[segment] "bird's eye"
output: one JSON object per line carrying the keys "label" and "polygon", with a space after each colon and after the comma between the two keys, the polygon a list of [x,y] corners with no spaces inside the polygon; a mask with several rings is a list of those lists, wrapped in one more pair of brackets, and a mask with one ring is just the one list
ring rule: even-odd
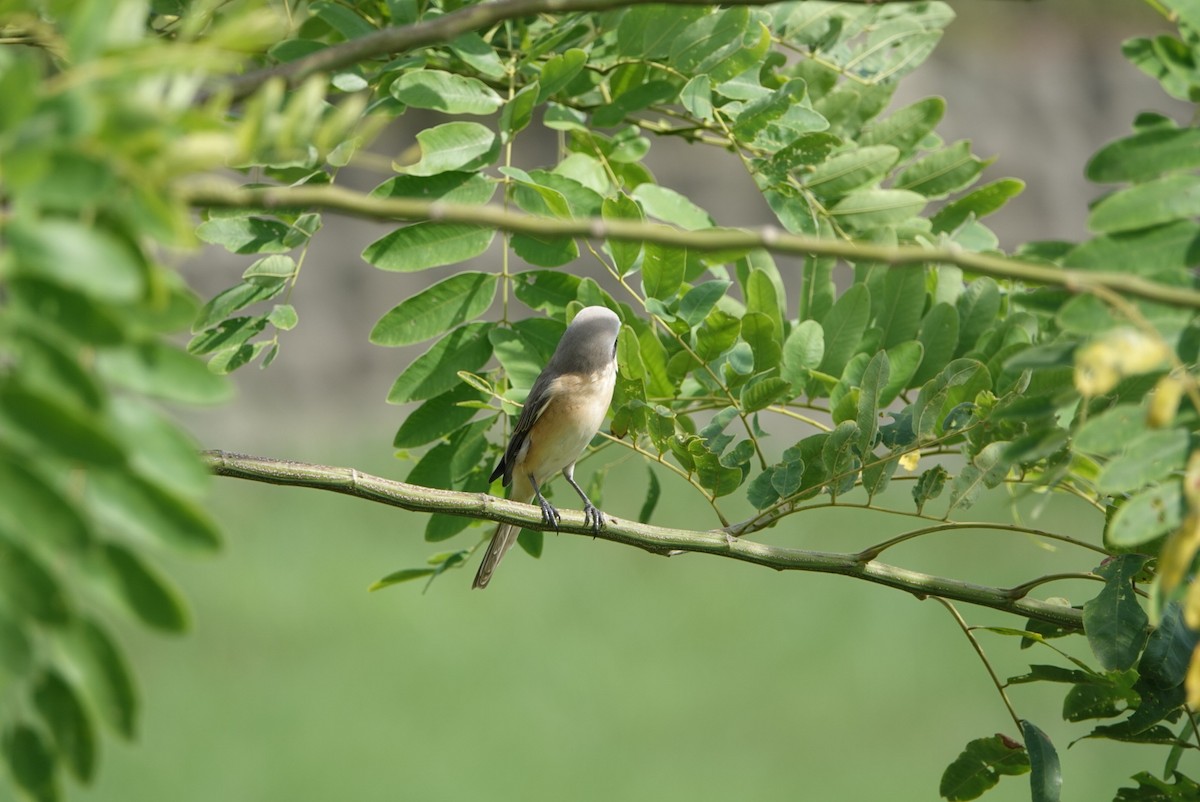
{"label": "bird's eye", "polygon": [[617,349],[617,341],[618,340],[614,339],[612,352],[612,356],[615,360],[616,357]]}

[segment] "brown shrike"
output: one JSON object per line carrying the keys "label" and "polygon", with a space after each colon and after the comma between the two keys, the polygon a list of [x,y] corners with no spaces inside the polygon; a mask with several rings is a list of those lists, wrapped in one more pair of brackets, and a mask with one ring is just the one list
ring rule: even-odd
{"label": "brown shrike", "polygon": [[[543,524],[556,527],[561,515],[542,495],[541,486],[560,471],[583,500],[585,519],[597,533],[604,525],[604,517],[573,478],[574,465],[598,431],[610,406],[616,378],[616,340],[621,325],[617,315],[605,307],[591,306],[580,310],[564,333],[550,361],[535,380],[511,436],[504,455],[490,477],[490,482],[503,475],[503,485],[510,488],[509,498],[527,503],[536,498],[541,508]],[[485,588],[499,562],[518,537],[520,525],[500,524],[489,544],[472,587]]]}

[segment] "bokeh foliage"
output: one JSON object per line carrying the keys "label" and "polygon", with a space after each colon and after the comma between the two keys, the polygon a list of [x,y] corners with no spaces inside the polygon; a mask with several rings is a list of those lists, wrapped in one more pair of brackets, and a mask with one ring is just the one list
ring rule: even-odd
{"label": "bokeh foliage", "polygon": [[[1003,253],[983,220],[1022,191],[1017,178],[978,183],[989,161],[935,132],[945,104],[937,97],[892,109],[895,85],[928,56],[954,14],[946,3],[647,6],[556,11],[526,2],[496,24],[469,25],[474,7],[456,2],[128,3],[0,3],[0,148],[3,242],[0,263],[0,632],[4,673],[3,752],[11,784],[37,799],[57,798],[64,773],[86,784],[95,774],[98,720],[126,739],[136,732],[137,693],[107,612],[123,610],[148,627],[181,632],[188,615],[170,580],[153,565],[157,549],[210,552],[220,540],[202,505],[207,476],[190,440],[157,403],[218,403],[228,396],[223,374],[256,361],[268,366],[300,318],[288,299],[322,219],[320,206],[207,208],[193,226],[191,179],[231,167],[251,186],[329,188],[383,125],[414,110],[438,114],[368,197],[425,201],[426,213],[365,246],[362,259],[382,270],[411,272],[459,264],[499,248],[495,269],[464,268],[401,301],[377,323],[369,339],[382,347],[429,343],[395,380],[388,401],[415,405],[393,443],[415,459],[408,480],[427,487],[483,492],[508,419],[578,307],[605,304],[623,318],[611,436],[595,442],[596,460],[631,450],[687,483],[730,535],[749,538],[818,506],[849,504],[913,519],[913,537],[964,514],[985,490],[1069,493],[1091,504],[1094,518],[1070,534],[997,527],[1075,542],[1094,595],[1060,602],[1079,609],[1093,660],[1069,657],[1050,641],[1076,634],[1031,621],[992,631],[1044,654],[1012,683],[1062,683],[1064,718],[1089,728],[1082,736],[1163,745],[1166,769],[1118,792],[1118,799],[1187,799],[1196,785],[1177,768],[1200,738],[1186,702],[1200,703],[1200,585],[1192,578],[1200,531],[1200,460],[1193,459],[1199,342],[1192,268],[1200,261],[1200,132],[1155,113],[1137,118],[1133,133],[1093,155],[1086,175],[1113,190],[1091,208],[1089,241],[1028,243],[1016,253],[1024,262],[1096,274],[1075,286],[1047,288],[1003,277]],[[604,221],[659,222],[687,232],[716,229],[720,221],[653,175],[645,158],[662,136],[686,140],[701,158],[738,159],[785,231],[822,241],[996,256],[1001,278],[971,275],[947,257],[918,266],[815,253],[788,264],[766,247],[719,252],[604,236]],[[973,740],[941,779],[946,799],[974,799],[1008,774],[1030,773],[1034,800],[1059,798],[1056,748],[1033,722],[1015,714],[1011,734]],[[1168,1],[1179,35],[1128,41],[1124,54],[1175,98],[1200,101],[1200,4]],[[251,257],[239,282],[203,303],[180,281],[168,255],[199,240]],[[538,220],[598,220],[592,240],[438,219],[438,206],[500,204]],[[1126,297],[1105,285],[1105,271],[1133,274],[1181,293],[1175,305]],[[387,576],[379,585],[437,576],[466,562],[473,544]],[[548,129],[558,147],[518,164],[514,141]],[[432,516],[425,538],[439,542],[463,533],[469,518]],[[888,508],[875,499],[896,480],[911,481],[912,507]],[[640,518],[670,523],[652,471]],[[417,47],[371,46],[404,28],[430,32]],[[737,493],[758,512],[731,523],[720,501]],[[1016,599],[1056,579],[1032,568]],[[523,532],[522,546],[540,555],[541,533]],[[584,262],[603,272],[603,282],[579,275]],[[888,541],[860,553],[865,563],[886,551]]]}

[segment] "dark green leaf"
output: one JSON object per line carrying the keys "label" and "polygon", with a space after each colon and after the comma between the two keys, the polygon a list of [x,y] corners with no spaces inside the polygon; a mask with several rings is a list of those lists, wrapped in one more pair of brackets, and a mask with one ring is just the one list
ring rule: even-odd
{"label": "dark green leaf", "polygon": [[10,608],[47,625],[64,625],[69,618],[70,610],[67,596],[51,569],[38,555],[26,548],[14,533],[6,532],[0,533],[0,596],[6,600]]}
{"label": "dark green leaf", "polygon": [[1012,198],[1020,194],[1025,187],[1025,182],[1012,178],[1005,178],[982,186],[942,207],[931,219],[934,232],[953,232],[971,217],[977,220],[999,210]]}
{"label": "dark green leaf", "polygon": [[648,523],[658,503],[661,493],[661,486],[654,470],[648,467],[648,480],[646,497],[640,510],[637,520],[642,524]]}
{"label": "dark green leaf", "polygon": [[886,352],[878,351],[870,360],[862,376],[858,400],[857,421],[861,437],[859,445],[860,453],[864,455],[870,454],[874,448],[879,426],[880,406],[880,398],[884,387],[889,382],[890,364]]}
{"label": "dark green leaf", "polygon": [[732,283],[726,280],[711,280],[695,286],[686,293],[681,300],[679,306],[678,316],[687,323],[689,327],[695,327],[703,321],[716,304],[725,294]]}
{"label": "dark green leaf", "polygon": [[924,471],[913,486],[912,493],[918,512],[922,512],[925,503],[938,497],[944,488],[948,474],[945,468],[939,464]]}
{"label": "dark green leaf", "polygon": [[0,743],[8,769],[8,773],[14,783],[38,802],[48,802],[59,799],[54,782],[56,763],[54,751],[37,730],[27,724],[17,723],[6,728]]}
{"label": "dark green leaf", "polygon": [[1106,580],[1103,590],[1083,606],[1083,621],[1089,644],[1101,665],[1107,670],[1123,670],[1133,667],[1146,640],[1148,619],[1137,600],[1132,582],[1148,559],[1145,555],[1127,554],[1110,558],[1095,571]]}
{"label": "dark green leaf", "polygon": [[109,542],[101,550],[104,565],[112,582],[113,589],[128,608],[143,623],[152,628],[175,633],[185,631],[189,626],[188,616],[182,597],[163,575],[125,547]]}
{"label": "dark green leaf", "polygon": [[516,274],[513,279],[513,289],[518,299],[531,308],[558,316],[566,312],[566,306],[577,299],[581,279],[569,273],[551,270],[534,270]]}
{"label": "dark green leaf", "polygon": [[459,384],[458,371],[476,371],[492,356],[492,347],[487,334],[494,326],[489,323],[471,323],[451,331],[405,369],[394,383],[388,395],[389,403],[401,404],[411,401],[426,400],[449,390]]}
{"label": "dark green leaf", "polygon": [[459,406],[459,402],[480,401],[486,398],[484,394],[464,382],[452,389],[426,401],[409,414],[399,428],[393,441],[394,448],[412,448],[432,442],[456,430],[468,422],[479,411],[473,407]]}
{"label": "dark green leaf", "polygon": [[95,769],[97,744],[92,722],[73,688],[56,671],[45,671],[35,680],[31,694],[34,706],[52,735],[59,754],[63,757],[68,768],[77,779],[84,783],[91,782]]}
{"label": "dark green leaf", "polygon": [[104,721],[127,740],[132,740],[136,733],[138,698],[131,671],[123,655],[106,631],[93,619],[77,616],[63,641],[72,665],[79,671],[82,687]]}
{"label": "dark green leaf", "polygon": [[1001,775],[1019,775],[1030,771],[1030,756],[1021,745],[1000,734],[970,741],[961,754],[947,767],[942,776],[939,791],[942,797],[953,802],[976,799],[999,782]]}
{"label": "dark green leaf", "polygon": [[835,376],[840,376],[851,356],[857,351],[868,323],[871,307],[870,294],[865,284],[855,284],[850,287],[836,302],[821,322],[824,338],[824,354],[819,367],[820,372]]}
{"label": "dark green leaf", "polygon": [[1020,722],[1026,745],[1031,772],[1031,802],[1059,802],[1062,782],[1059,759],[1055,748],[1045,733],[1027,720]]}

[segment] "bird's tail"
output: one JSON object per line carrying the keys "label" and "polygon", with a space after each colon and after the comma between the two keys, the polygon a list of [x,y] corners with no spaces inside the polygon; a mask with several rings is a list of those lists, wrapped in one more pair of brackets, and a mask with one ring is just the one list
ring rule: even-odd
{"label": "bird's tail", "polygon": [[500,524],[490,542],[481,563],[471,588],[483,589],[487,586],[494,571],[509,548],[515,543],[521,527],[513,524]]}

